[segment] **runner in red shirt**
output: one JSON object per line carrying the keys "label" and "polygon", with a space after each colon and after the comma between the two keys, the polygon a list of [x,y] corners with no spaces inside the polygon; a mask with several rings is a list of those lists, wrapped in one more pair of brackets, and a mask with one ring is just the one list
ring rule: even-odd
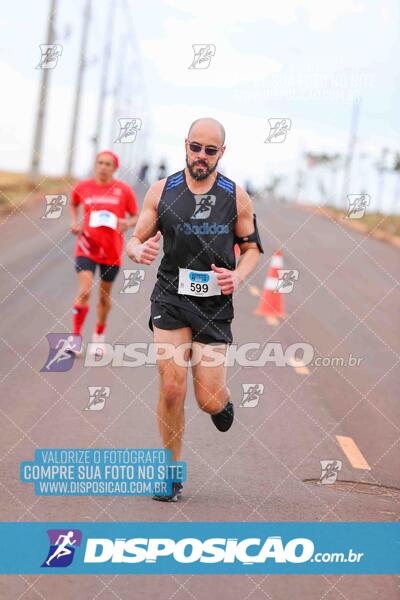
{"label": "runner in red shirt", "polygon": [[[99,265],[100,272],[99,301],[97,307],[97,322],[92,341],[99,344],[104,343],[106,320],[111,307],[110,295],[112,286],[120,268],[123,249],[123,233],[130,227],[134,226],[137,220],[138,207],[135,196],[131,188],[123,182],[112,177],[119,166],[119,158],[112,151],[101,151],[96,158],[94,178],[80,182],[73,189],[71,199],[72,233],[78,236],[75,249],[75,267],[79,277],[79,291],[74,303],[73,330],[74,334],[80,334],[89,309],[89,301],[96,265]],[[79,204],[83,209],[83,222],[80,226],[78,218]]]}

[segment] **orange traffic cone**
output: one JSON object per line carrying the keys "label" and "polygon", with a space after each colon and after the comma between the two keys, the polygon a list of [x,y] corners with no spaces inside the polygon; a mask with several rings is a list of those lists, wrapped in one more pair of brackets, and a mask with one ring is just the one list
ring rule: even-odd
{"label": "orange traffic cone", "polygon": [[271,260],[264,285],[264,290],[259,305],[254,314],[267,317],[267,320],[271,319],[271,323],[276,324],[278,317],[282,318],[285,316],[283,302],[283,294],[276,290],[278,285],[279,278],[278,269],[282,269],[283,265],[283,260],[281,251],[277,250],[274,254]]}

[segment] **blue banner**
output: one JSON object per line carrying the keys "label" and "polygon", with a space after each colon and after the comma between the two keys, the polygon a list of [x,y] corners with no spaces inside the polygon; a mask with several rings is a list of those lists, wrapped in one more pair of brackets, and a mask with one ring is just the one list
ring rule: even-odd
{"label": "blue banner", "polygon": [[127,574],[312,574],[400,574],[400,522],[352,522],[348,523],[290,522],[189,522],[125,522],[67,523],[63,522],[33,523],[10,522],[0,524],[2,542],[0,552],[0,573],[5,574],[106,574],[110,573]]}

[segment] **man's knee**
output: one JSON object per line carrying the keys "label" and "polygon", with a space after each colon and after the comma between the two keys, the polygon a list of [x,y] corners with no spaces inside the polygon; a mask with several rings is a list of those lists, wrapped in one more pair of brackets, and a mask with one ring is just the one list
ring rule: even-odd
{"label": "man's knee", "polygon": [[166,370],[160,367],[160,378],[162,398],[167,409],[173,408],[182,403],[184,399],[186,391],[186,380],[185,375],[173,370]]}
{"label": "man's knee", "polygon": [[201,410],[210,414],[215,414],[223,410],[228,400],[228,394],[226,386],[217,385],[214,387],[206,387],[198,383],[195,387],[195,393],[197,402]]}

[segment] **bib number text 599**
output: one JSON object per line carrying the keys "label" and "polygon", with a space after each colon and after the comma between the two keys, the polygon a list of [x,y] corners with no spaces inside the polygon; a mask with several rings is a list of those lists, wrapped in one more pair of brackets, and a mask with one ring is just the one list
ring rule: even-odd
{"label": "bib number text 599", "polygon": [[204,284],[191,282],[190,285],[190,290],[193,292],[201,293],[199,292],[207,293],[208,291],[208,284],[204,283],[202,283]]}

